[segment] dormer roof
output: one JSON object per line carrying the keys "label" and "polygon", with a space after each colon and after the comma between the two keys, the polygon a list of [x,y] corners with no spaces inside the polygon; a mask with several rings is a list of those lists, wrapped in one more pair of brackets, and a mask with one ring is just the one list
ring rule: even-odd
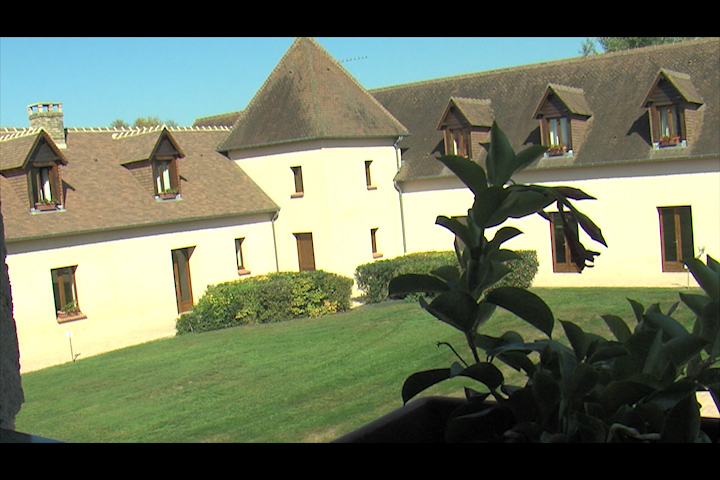
{"label": "dormer roof", "polygon": [[582,88],[550,83],[546,88],[532,116],[535,119],[539,118],[540,112],[550,96],[555,95],[563,104],[571,114],[579,115],[588,117],[592,116],[591,110],[585,98],[585,93]]}
{"label": "dormer roof", "polygon": [[671,70],[662,67],[657,74],[642,102],[642,107],[647,107],[649,102],[655,91],[663,80],[667,81],[673,86],[677,93],[688,103],[703,104],[703,99],[693,83],[689,74]]}
{"label": "dormer roof", "polygon": [[238,119],[232,131],[218,149],[222,152],[239,149],[316,139],[347,138],[395,137],[408,134],[408,130],[371,95],[324,49],[314,39],[302,37],[296,39]]}
{"label": "dormer roof", "polygon": [[41,145],[49,149],[50,155],[59,163],[64,165],[68,163],[66,158],[53,141],[45,130],[41,128],[36,128],[0,135],[0,171],[15,169],[24,169],[32,159],[33,155]]}
{"label": "dormer roof", "polygon": [[490,99],[481,99],[458,97],[454,96],[450,98],[437,126],[438,131],[445,128],[450,120],[449,116],[454,114],[460,116],[465,124],[469,127],[485,127],[490,128],[493,122],[494,114]]}
{"label": "dormer roof", "polygon": [[116,134],[111,137],[118,142],[118,161],[122,165],[149,159],[156,155],[167,155],[181,158],[185,156],[174,136],[169,131],[165,125],[146,129],[138,129],[125,131]]}

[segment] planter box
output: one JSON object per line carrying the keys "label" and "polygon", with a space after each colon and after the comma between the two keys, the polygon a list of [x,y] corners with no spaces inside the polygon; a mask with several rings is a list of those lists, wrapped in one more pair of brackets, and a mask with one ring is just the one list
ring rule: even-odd
{"label": "planter box", "polygon": [[[333,441],[333,443],[444,443],[444,437],[445,425],[453,410],[465,403],[465,399],[449,397],[424,397],[413,401],[400,408]],[[713,443],[720,443],[720,418],[703,418],[701,420],[701,428],[708,436]]]}

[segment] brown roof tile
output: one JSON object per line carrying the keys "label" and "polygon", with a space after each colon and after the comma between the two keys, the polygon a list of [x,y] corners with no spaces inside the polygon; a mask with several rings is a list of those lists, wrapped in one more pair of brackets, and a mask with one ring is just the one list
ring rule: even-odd
{"label": "brown roof tile", "polygon": [[393,137],[407,134],[407,130],[334,59],[316,42],[309,38],[298,38],[293,43],[260,89],[243,112],[233,130],[218,149],[224,151],[303,140],[323,138]]}
{"label": "brown roof tile", "polygon": [[0,174],[0,195],[5,223],[5,233],[8,243],[22,239],[49,237],[105,230],[122,229],[160,224],[174,224],[201,219],[276,212],[278,207],[248,176],[226,157],[216,151],[216,146],[227,134],[227,130],[170,129],[169,133],[185,155],[177,161],[181,180],[181,200],[159,201],[138,180],[129,169],[121,165],[122,159],[142,157],[141,153],[125,156],[119,146],[130,140],[138,151],[145,149],[145,158],[149,157],[154,143],[142,139],[152,138],[158,135],[138,136],[118,139],[116,131],[86,131],[69,129],[67,135],[67,149],[63,151],[68,164],[61,167],[61,175],[65,197],[65,211],[36,214],[30,213],[25,192],[17,192],[8,179]]}
{"label": "brown roof tile", "polygon": [[[369,91],[412,133],[399,144],[403,151],[404,166],[398,176],[398,180],[439,176],[451,174],[435,159],[443,150],[443,133],[436,130],[437,124],[451,97],[490,99],[495,118],[517,151],[531,144],[540,144],[539,122],[532,116],[549,85],[573,87],[559,94],[575,108],[592,114],[584,143],[571,160],[572,165],[638,161],[679,154],[666,149],[660,151],[652,149],[647,111],[641,104],[661,70],[669,73],[670,78],[690,101],[702,99],[701,124],[692,135],[692,141],[678,153],[687,157],[720,156],[720,139],[717,134],[720,129],[720,38],[711,38],[636,49],[465,75],[376,89]],[[484,161],[485,149],[480,152],[477,161]],[[580,103],[578,92],[583,92],[584,104]]]}

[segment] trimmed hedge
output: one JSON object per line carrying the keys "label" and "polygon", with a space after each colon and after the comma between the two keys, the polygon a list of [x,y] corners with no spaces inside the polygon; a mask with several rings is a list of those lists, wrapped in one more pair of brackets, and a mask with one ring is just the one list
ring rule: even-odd
{"label": "trimmed hedge", "polygon": [[350,309],[353,279],[322,271],[273,273],[209,286],[192,310],[181,315],[176,322],[176,331],[178,335],[188,333],[210,331],[247,324],[255,324],[284,321],[301,317],[315,317]]}
{"label": "trimmed hedge", "polygon": [[[457,260],[454,251],[443,251],[439,252],[426,252],[410,254],[392,259],[377,261],[358,266],[355,272],[355,279],[359,289],[365,293],[365,303],[378,303],[388,299],[388,286],[391,279],[399,275],[412,273],[419,274],[427,274],[439,267],[449,265],[457,265]],[[506,262],[512,271],[495,286],[515,286],[527,289],[531,286],[539,267],[536,250],[521,250],[516,252],[524,259]]]}

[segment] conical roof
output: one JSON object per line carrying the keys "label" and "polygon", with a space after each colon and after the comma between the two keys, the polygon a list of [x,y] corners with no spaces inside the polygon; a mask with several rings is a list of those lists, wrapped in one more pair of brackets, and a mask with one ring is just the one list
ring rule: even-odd
{"label": "conical roof", "polygon": [[301,37],[296,39],[238,119],[232,131],[218,149],[221,153],[232,150],[321,138],[360,138],[395,137],[408,134],[408,130],[396,119],[371,95],[324,49],[312,38]]}

